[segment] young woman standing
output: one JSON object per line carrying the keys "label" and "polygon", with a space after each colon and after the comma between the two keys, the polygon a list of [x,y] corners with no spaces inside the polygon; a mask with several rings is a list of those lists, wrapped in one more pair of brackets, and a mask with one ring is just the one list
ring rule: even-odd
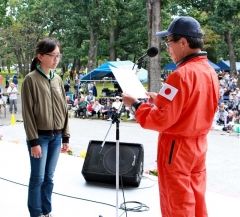
{"label": "young woman standing", "polygon": [[46,38],[38,43],[36,49],[36,55],[31,64],[31,71],[25,78],[23,82],[21,91],[22,105],[22,112],[30,159],[31,169],[28,194],[28,207],[31,217],[50,217],[52,209],[51,203],[51,199],[53,188],[53,177],[60,152],[66,152],[69,147],[69,137],[67,104],[62,79],[53,71],[57,66],[61,57],[59,42],[54,39]]}

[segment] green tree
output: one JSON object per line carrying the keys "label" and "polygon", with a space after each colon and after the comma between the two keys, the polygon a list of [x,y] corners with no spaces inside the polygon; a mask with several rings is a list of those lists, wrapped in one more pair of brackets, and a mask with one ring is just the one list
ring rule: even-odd
{"label": "green tree", "polygon": [[210,17],[210,21],[214,30],[220,35],[221,35],[227,45],[228,50],[228,54],[230,62],[230,69],[232,73],[236,73],[236,47],[235,45],[240,36],[238,27],[240,20],[240,3],[239,1],[229,0],[222,0],[220,1],[216,1],[215,4],[213,12],[212,12]]}
{"label": "green tree", "polygon": [[[156,32],[161,30],[160,29],[160,25],[161,23],[160,18],[161,6],[161,2],[160,0],[154,1],[149,0],[147,1],[148,27],[148,41],[149,47],[153,46],[158,48],[160,51],[160,39],[156,36]],[[148,87],[150,91],[158,92],[160,89],[161,84],[161,80],[160,55],[157,55],[159,56],[150,59],[148,71],[149,71],[148,78]]]}

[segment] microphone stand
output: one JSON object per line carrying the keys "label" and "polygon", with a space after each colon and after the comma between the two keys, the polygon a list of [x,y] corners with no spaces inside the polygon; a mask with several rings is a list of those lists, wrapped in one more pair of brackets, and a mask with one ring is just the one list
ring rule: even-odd
{"label": "microphone stand", "polygon": [[118,217],[119,205],[118,195],[119,189],[119,153],[120,139],[120,134],[119,125],[120,121],[119,119],[121,115],[121,111],[123,104],[122,102],[119,108],[116,112],[112,114],[112,121],[110,126],[105,137],[101,146],[100,154],[102,152],[104,145],[106,141],[106,139],[113,124],[116,123],[116,207],[115,205],[116,211],[116,217]]}

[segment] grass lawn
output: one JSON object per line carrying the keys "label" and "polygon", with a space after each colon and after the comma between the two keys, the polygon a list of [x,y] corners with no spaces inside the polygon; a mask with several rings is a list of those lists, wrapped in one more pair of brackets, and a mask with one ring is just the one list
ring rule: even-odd
{"label": "grass lawn", "polygon": [[[97,91],[98,93],[98,97],[101,97],[102,95],[102,90],[103,88],[107,88],[111,90],[114,90],[114,86],[112,82],[110,81],[98,81],[100,82],[96,82]],[[3,92],[5,92],[5,90],[6,76],[8,74],[4,73],[0,73],[3,77],[3,81],[2,85],[3,89]],[[19,76],[21,77],[18,80],[18,89],[19,93],[21,92],[21,88],[23,80],[24,79],[23,76]],[[74,92],[74,81],[71,81],[71,91]],[[15,73],[9,73],[11,79],[13,77]]]}

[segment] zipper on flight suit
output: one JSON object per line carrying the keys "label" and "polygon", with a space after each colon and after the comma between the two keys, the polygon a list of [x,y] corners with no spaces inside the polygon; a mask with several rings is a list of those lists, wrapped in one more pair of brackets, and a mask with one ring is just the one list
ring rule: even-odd
{"label": "zipper on flight suit", "polygon": [[173,140],[171,146],[170,152],[169,155],[168,164],[171,164],[172,160],[173,153],[175,144],[175,140]]}

